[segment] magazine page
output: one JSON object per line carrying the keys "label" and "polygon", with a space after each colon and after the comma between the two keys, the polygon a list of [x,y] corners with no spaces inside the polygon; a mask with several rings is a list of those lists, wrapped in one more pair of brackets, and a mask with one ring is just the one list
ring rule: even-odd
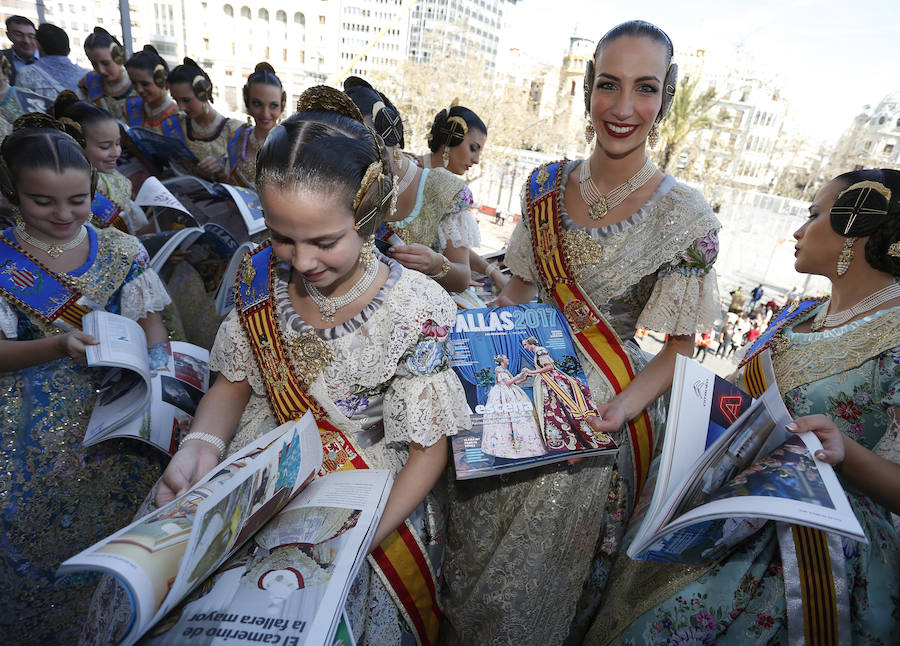
{"label": "magazine page", "polygon": [[[98,310],[89,313],[83,317],[83,330],[98,340],[99,344],[86,346],[87,366],[100,366],[109,368],[102,378],[84,440],[85,446],[89,446],[106,438],[110,432],[133,419],[146,408],[151,396],[151,372],[145,333],[138,323],[120,315]],[[139,435],[143,422],[137,421],[137,433],[130,427],[130,434]]]}
{"label": "magazine page", "polygon": [[141,237],[142,242],[145,238],[161,239],[165,241],[151,255],[150,268],[159,273],[160,273],[168,260],[175,251],[189,246],[203,233],[203,229],[199,227],[188,227],[173,232],[167,231],[156,234],[150,234]]}
{"label": "magazine page", "polygon": [[364,470],[336,472],[315,480],[263,527],[241,549],[234,553],[202,587],[190,595],[151,630],[143,643],[157,645],[198,645],[254,642],[293,644],[299,646],[330,646],[338,629],[346,596],[359,568],[363,563],[389,493],[392,480],[389,470]]}
{"label": "magazine page", "polygon": [[[151,389],[152,397],[146,414],[149,420],[149,437],[140,437],[164,450],[171,455],[175,453],[182,439],[189,431],[200,400],[209,388],[209,350],[189,343],[172,341],[153,347]],[[111,436],[119,435],[122,429],[112,432]]]}
{"label": "magazine page", "polygon": [[123,636],[122,643],[131,644],[181,600],[191,587],[200,581],[310,482],[321,467],[321,444],[314,419],[309,414],[297,422],[289,422],[252,442],[224,460],[189,491],[167,504],[64,562],[58,570],[58,575],[87,570],[101,571],[116,577],[127,590],[134,613],[128,632]]}
{"label": "magazine page", "polygon": [[239,246],[233,253],[229,262],[222,275],[221,280],[216,292],[215,299],[216,310],[219,315],[225,316],[235,307],[235,287],[237,279],[237,274],[244,256],[254,250],[257,246],[254,242],[248,241]]}
{"label": "magazine page", "polygon": [[127,133],[130,138],[147,157],[152,159],[161,169],[171,163],[177,164],[190,171],[195,167],[199,160],[181,140],[163,135],[142,127],[132,127],[127,129]]}
{"label": "magazine page", "polygon": [[174,209],[181,211],[190,215],[190,213],[185,207],[166,187],[158,178],[151,176],[144,180],[133,202],[134,204],[144,207],[154,207]]}
{"label": "magazine page", "polygon": [[451,438],[457,479],[476,478],[529,468],[541,464],[604,452],[615,455],[616,445],[611,436],[593,430],[590,423],[596,416],[585,376],[578,359],[566,320],[557,308],[540,303],[517,306],[458,311],[456,326],[451,334],[451,364],[462,382],[472,416],[472,428]]}
{"label": "magazine page", "polygon": [[247,232],[251,236],[265,229],[266,227],[263,217],[263,213],[260,201],[256,191],[248,188],[225,184],[215,184],[216,191],[222,194],[228,195],[237,207],[243,219]]}
{"label": "magazine page", "polygon": [[627,552],[634,558],[680,562],[703,562],[717,558],[759,529],[767,520],[779,520],[815,527],[865,541],[865,536],[830,465],[817,459],[814,452],[822,447],[813,433],[793,435],[784,428],[791,418],[780,397],[777,386],[773,385],[710,448],[689,472],[652,522],[650,535],[634,542]]}
{"label": "magazine page", "polygon": [[[213,184],[193,175],[183,175],[164,180],[163,184],[190,212],[198,225],[214,222],[228,231],[231,236],[239,243],[247,241],[250,235],[244,214],[230,191]],[[261,208],[256,198],[259,224],[254,231],[265,229],[262,220]],[[167,228],[162,220],[159,225],[161,229]],[[255,192],[250,191],[254,197]]]}

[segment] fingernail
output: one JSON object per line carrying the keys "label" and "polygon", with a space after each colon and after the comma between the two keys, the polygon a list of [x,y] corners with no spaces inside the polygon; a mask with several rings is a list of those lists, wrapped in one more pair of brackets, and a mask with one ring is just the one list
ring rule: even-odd
{"label": "fingernail", "polygon": [[817,459],[824,460],[826,456],[825,455],[824,451],[817,451],[815,455]]}
{"label": "fingernail", "polygon": [[797,426],[794,422],[791,422],[786,425],[787,430],[796,431],[798,427]]}

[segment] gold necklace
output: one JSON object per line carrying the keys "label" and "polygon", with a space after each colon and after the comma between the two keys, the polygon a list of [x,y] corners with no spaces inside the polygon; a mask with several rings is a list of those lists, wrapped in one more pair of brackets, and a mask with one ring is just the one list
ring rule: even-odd
{"label": "gold necklace", "polygon": [[624,183],[618,186],[605,195],[598,189],[591,176],[590,167],[590,158],[582,161],[579,171],[579,187],[582,198],[588,207],[588,216],[595,221],[603,218],[613,209],[624,201],[629,195],[648,182],[657,170],[654,163],[648,158],[640,170]]}
{"label": "gold necklace", "polygon": [[78,234],[71,240],[61,244],[45,242],[34,237],[25,230],[24,226],[16,228],[16,235],[24,242],[43,251],[53,258],[57,258],[67,251],[80,245],[87,235],[87,229],[83,224]]}

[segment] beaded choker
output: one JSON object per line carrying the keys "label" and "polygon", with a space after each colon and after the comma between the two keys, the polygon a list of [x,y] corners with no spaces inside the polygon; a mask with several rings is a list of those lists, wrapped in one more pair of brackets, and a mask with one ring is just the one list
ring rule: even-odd
{"label": "beaded choker", "polygon": [[582,161],[579,173],[579,187],[582,198],[588,207],[588,215],[593,220],[599,220],[605,217],[608,212],[623,202],[633,192],[648,182],[657,169],[654,163],[648,158],[643,166],[638,172],[625,182],[606,194],[601,193],[593,181],[590,171],[590,158]]}
{"label": "beaded choker", "polygon": [[336,311],[348,305],[357,299],[370,288],[377,276],[379,261],[373,255],[369,258],[363,259],[366,269],[360,279],[344,295],[332,298],[324,296],[316,287],[303,279],[304,286],[307,292],[316,304],[324,321],[333,323]]}
{"label": "beaded choker", "polygon": [[900,283],[895,282],[869,295],[850,308],[833,314],[828,313],[830,302],[819,310],[811,325],[811,330],[817,332],[826,326],[830,328],[842,326],[854,317],[873,309],[895,298],[900,296]]}
{"label": "beaded choker", "polygon": [[53,258],[57,258],[62,255],[65,251],[72,249],[80,245],[87,235],[87,229],[83,224],[78,234],[71,240],[62,244],[52,243],[48,243],[38,239],[29,234],[23,227],[16,227],[16,235],[24,242],[43,251]]}

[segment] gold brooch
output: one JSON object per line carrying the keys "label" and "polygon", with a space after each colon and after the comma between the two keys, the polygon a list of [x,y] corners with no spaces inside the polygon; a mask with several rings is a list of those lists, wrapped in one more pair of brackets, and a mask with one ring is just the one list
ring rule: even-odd
{"label": "gold brooch", "polygon": [[249,287],[252,283],[255,276],[256,272],[252,264],[252,262],[249,258],[245,258],[244,262],[244,266],[242,271],[241,278],[242,283]]}
{"label": "gold brooch", "polygon": [[313,332],[306,332],[288,339],[287,344],[292,353],[300,377],[308,384],[312,383],[323,371],[334,358],[334,354],[330,347],[317,335]]}
{"label": "gold brooch", "polygon": [[896,257],[900,258],[900,240],[891,244],[888,249],[888,255],[892,257]]}

